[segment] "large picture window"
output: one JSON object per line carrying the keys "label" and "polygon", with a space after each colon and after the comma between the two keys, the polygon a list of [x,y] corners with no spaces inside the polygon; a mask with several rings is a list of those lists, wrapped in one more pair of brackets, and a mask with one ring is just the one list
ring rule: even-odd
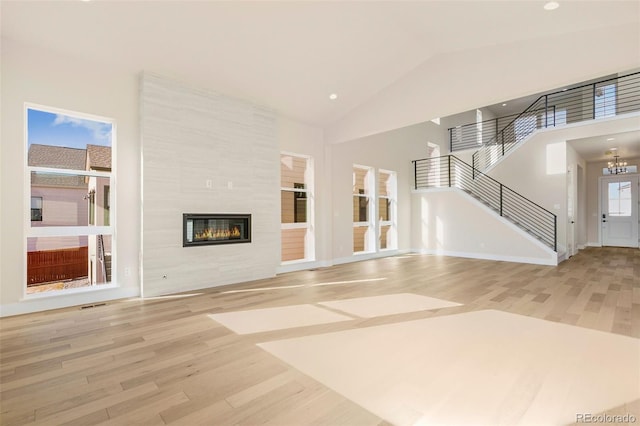
{"label": "large picture window", "polygon": [[114,124],[112,120],[44,107],[26,106],[26,144],[27,156],[26,175],[29,191],[26,197],[30,213],[26,238],[26,294],[49,292],[104,285],[111,282],[112,269],[115,262],[113,228],[114,219],[112,210],[114,187],[112,156],[114,140]]}
{"label": "large picture window", "polygon": [[314,260],[315,254],[314,245],[313,220],[313,162],[310,157],[298,154],[282,153],[280,169],[281,175],[281,259],[282,263]]}

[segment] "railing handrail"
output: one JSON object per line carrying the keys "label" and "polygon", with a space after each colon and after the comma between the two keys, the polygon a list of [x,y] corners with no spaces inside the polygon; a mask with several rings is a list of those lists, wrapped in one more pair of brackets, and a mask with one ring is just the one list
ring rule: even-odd
{"label": "railing handrail", "polygon": [[483,124],[491,122],[496,122],[494,121],[499,120],[517,115],[519,113],[513,113],[515,114],[510,114],[490,119],[484,120],[480,122],[478,122],[468,123],[448,128],[447,131],[451,131],[451,130],[459,128],[475,126],[480,123]]}
{"label": "railing handrail", "polygon": [[[523,111],[501,129],[499,133],[502,133],[504,138],[504,130],[510,126],[515,125],[514,123],[525,114],[530,112],[531,108],[544,98],[548,99],[549,96],[571,93],[573,91],[590,87],[595,87],[600,84],[633,76],[640,75],[640,71],[619,76],[613,77],[590,83],[586,83],[569,89],[552,92],[541,95]],[[473,158],[475,159],[476,154],[485,147],[492,144],[495,139],[497,142],[497,135],[494,136],[473,154]],[[594,103],[594,110],[595,108],[595,101]]]}
{"label": "railing handrail", "polygon": [[[425,177],[424,173],[419,179],[418,173],[422,173],[425,169],[418,169],[418,163],[425,163],[429,174],[430,164],[434,164],[440,167],[436,173],[437,180],[433,181],[433,176],[426,174],[426,186],[450,187],[452,186],[468,192],[486,203],[498,213],[526,231],[537,237],[543,243],[557,251],[557,215],[514,190],[473,167],[473,166],[452,154],[413,160],[415,174],[415,190],[419,187],[419,181],[424,182]],[[503,211],[509,205],[510,214]]]}
{"label": "railing handrail", "polygon": [[436,157],[430,157],[414,160],[412,160],[412,163],[416,163],[420,161],[428,161],[451,157],[470,168],[475,172],[474,176],[482,175],[482,177],[485,177],[495,183],[510,191],[514,194],[550,214],[556,217],[556,215],[550,211],[529,199],[511,188],[494,179],[490,176],[482,172],[468,163],[452,154]]}
{"label": "railing handrail", "polygon": [[101,265],[101,269],[103,274],[103,278],[106,282],[107,273],[106,271],[105,252],[103,236],[98,234],[97,238],[98,242],[98,259]]}
{"label": "railing handrail", "polygon": [[482,172],[475,168],[471,165],[455,156],[456,155],[450,155],[455,159],[464,164],[470,168],[475,172],[474,176],[481,175],[496,183],[510,191],[514,194],[550,214],[556,217],[556,215],[550,211],[529,199],[511,188],[494,179],[488,175]]}

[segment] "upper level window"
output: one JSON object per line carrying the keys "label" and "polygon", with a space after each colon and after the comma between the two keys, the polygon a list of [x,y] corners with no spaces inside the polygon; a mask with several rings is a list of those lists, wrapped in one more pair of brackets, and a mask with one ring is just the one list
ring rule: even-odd
{"label": "upper level window", "polygon": [[600,85],[596,85],[594,97],[594,110],[595,118],[609,117],[616,115],[616,83],[603,83]]}

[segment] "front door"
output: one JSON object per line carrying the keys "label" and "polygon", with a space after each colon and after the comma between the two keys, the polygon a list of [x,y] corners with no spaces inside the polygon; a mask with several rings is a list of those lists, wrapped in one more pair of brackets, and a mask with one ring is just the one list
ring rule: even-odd
{"label": "front door", "polygon": [[602,210],[601,215],[602,237],[602,246],[638,247],[638,199],[639,175],[618,175],[601,178]]}

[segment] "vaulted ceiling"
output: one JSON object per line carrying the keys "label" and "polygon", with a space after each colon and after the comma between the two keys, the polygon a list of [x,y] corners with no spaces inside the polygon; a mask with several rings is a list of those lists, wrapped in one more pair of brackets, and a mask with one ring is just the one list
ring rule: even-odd
{"label": "vaulted ceiling", "polygon": [[[636,27],[640,35],[640,1],[563,1],[557,10],[550,12],[543,9],[542,1],[385,1],[381,2],[315,1],[276,2],[261,1],[2,1],[2,39],[41,47],[128,72],[152,71],[183,80],[230,95],[268,105],[289,117],[324,128],[337,127],[336,141],[350,136],[339,128],[350,120],[357,121],[358,115],[393,107],[389,94],[425,67],[437,69],[439,58],[477,52],[465,70],[457,69],[431,76],[454,90],[453,82],[473,78],[475,64],[480,65],[483,50],[503,46],[533,46],[538,39],[548,43],[573,43],[577,36],[584,44],[582,53],[601,36],[619,37],[613,28],[626,28],[632,39]],[[530,93],[545,86],[517,89],[507,85],[503,96],[495,86],[493,102]],[[462,96],[459,103],[425,108],[423,120],[463,105]],[[615,63],[601,63],[593,70],[582,70],[581,77],[597,77],[602,70],[621,71]],[[475,81],[477,85],[494,84],[518,77],[506,71],[494,81]],[[567,77],[550,62],[549,75],[559,74],[558,80],[548,83],[555,87]],[[468,107],[483,106],[473,104],[482,98],[469,94]],[[385,126],[406,125],[401,119]],[[620,57],[629,57],[627,50],[615,53]],[[330,93],[338,93],[338,100],[329,100]],[[595,60],[604,52],[592,51]],[[540,63],[532,62],[532,66],[544,69]],[[372,128],[354,135],[380,130]],[[639,43],[632,40],[629,50]]]}

